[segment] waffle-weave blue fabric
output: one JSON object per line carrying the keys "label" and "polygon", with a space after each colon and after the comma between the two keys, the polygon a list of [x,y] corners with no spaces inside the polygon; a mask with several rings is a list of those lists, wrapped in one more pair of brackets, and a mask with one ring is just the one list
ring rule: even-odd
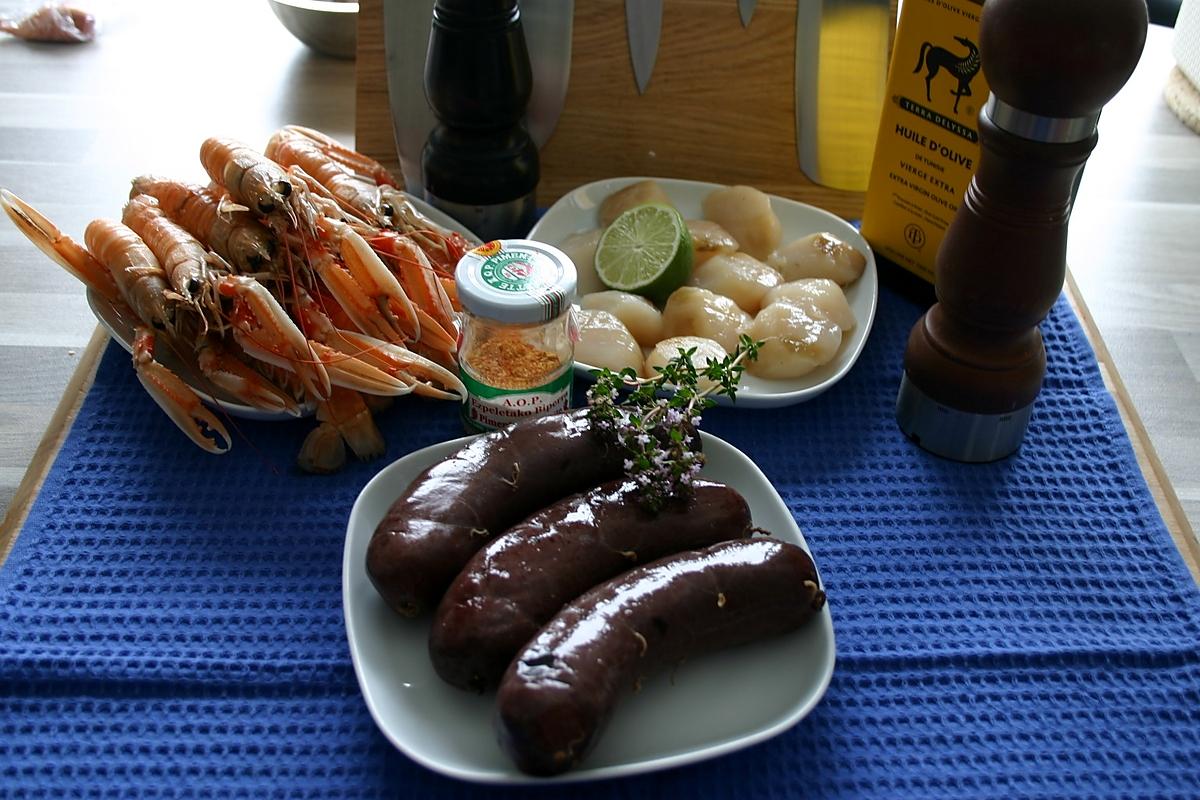
{"label": "waffle-weave blue fabric", "polygon": [[840,651],[833,682],[820,706],[794,729],[764,744],[710,762],[647,776],[558,789],[486,789],[434,775],[389,747],[369,718],[350,664],[341,609],[340,565],[347,515],[362,485],[391,459],[462,433],[453,405],[407,398],[381,417],[388,456],[329,477],[303,477],[291,464],[309,423],[243,423],[232,454],[215,458],[190,446],[140,389],[123,352],[110,345],[82,409],[0,576],[0,796],[11,798],[104,797],[428,797],[719,798],[1200,797],[1200,597],[1154,506],[1086,339],[1064,300],[1043,325],[1050,369],[1024,444],[1018,455],[994,464],[967,466],[931,457],[902,438],[893,416],[904,342],[921,309],[885,288],[867,348],[850,376],[813,402],[773,411],[709,411],[704,427],[751,455],[778,488],[804,531],[826,583]]}

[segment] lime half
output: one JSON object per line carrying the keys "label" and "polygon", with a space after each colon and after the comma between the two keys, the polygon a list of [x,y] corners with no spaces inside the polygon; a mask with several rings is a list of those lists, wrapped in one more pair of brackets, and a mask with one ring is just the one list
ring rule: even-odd
{"label": "lime half", "polygon": [[676,209],[666,204],[645,204],[628,209],[617,217],[601,236],[595,255],[595,269],[601,281],[609,288],[641,295],[661,305],[674,290],[686,283],[690,276],[693,262],[693,245],[686,223]]}

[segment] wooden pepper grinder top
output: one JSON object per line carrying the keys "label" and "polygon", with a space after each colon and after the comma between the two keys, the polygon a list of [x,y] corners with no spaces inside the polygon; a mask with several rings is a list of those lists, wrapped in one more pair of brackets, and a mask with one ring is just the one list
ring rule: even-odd
{"label": "wooden pepper grinder top", "polygon": [[902,431],[924,449],[958,461],[981,462],[1006,457],[1021,445],[1045,371],[1046,355],[1038,325],[1055,303],[1064,282],[1067,229],[1075,181],[1096,143],[1100,110],[1125,84],[1141,56],[1148,26],[1145,0],[988,0],[983,7],[980,34],[981,64],[992,92],[980,116],[981,151],[977,171],[938,251],[935,264],[936,303],[913,328],[908,341],[896,414]]}

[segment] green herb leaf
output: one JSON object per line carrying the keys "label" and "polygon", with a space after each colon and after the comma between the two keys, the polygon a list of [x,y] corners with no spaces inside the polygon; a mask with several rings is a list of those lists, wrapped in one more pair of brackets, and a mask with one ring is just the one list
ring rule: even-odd
{"label": "green herb leaf", "polygon": [[[658,510],[671,499],[689,490],[703,463],[703,454],[691,451],[689,433],[698,429],[701,411],[716,404],[711,394],[724,395],[735,401],[745,359],[756,359],[761,344],[743,334],[735,351],[720,361],[711,359],[700,369],[691,361],[696,348],[680,352],[650,378],[640,378],[632,368],[626,368],[617,373],[607,369],[592,370],[597,379],[588,392],[589,416],[598,429],[627,451],[626,467],[627,475],[641,486],[643,504],[651,510]],[[622,390],[629,391],[624,402],[617,402]],[[697,386],[702,377],[709,384],[702,390]],[[671,394],[665,399],[657,395],[667,391]]]}

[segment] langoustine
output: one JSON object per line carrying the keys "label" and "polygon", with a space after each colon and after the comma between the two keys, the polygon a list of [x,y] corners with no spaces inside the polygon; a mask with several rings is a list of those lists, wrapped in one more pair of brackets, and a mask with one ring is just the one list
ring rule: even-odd
{"label": "langoustine", "polygon": [[[392,229],[386,215],[370,219],[347,212],[322,185],[233,140],[211,138],[201,147],[201,162],[214,182],[206,187],[148,176],[135,179],[124,216],[131,225],[106,230],[141,260],[111,268],[14,195],[3,193],[3,207],[16,224],[40,249],[103,297],[135,330],[135,365],[140,377],[165,371],[177,382],[165,390],[165,377],[151,394],[184,432],[207,451],[225,452],[232,443],[219,418],[203,406],[192,386],[211,384],[246,404],[267,411],[298,414],[302,403],[318,406],[319,440],[336,431],[360,458],[375,457],[382,448],[362,445],[365,424],[343,425],[345,419],[369,420],[371,406],[359,393],[382,397],[416,393],[459,401],[466,392],[451,369],[457,336],[452,303],[443,284],[450,274],[444,264],[469,242],[406,209],[404,231]],[[161,338],[191,374],[186,382],[154,360],[154,347]],[[331,463],[306,442],[299,464],[328,471]],[[369,166],[371,160],[337,144],[337,158]],[[359,180],[391,179],[381,167]],[[319,133],[311,138],[325,148],[337,143]],[[388,186],[389,197],[402,197],[398,189]],[[420,246],[422,241],[436,243],[430,252]]]}
{"label": "langoustine", "polygon": [[146,195],[155,198],[167,216],[209,247],[240,273],[254,273],[268,269],[278,249],[277,241],[271,232],[246,209],[239,206],[231,200],[226,192],[170,179],[152,176],[141,176],[133,180],[129,196]]}
{"label": "langoustine", "polygon": [[92,15],[80,9],[63,5],[46,4],[19,20],[0,18],[0,32],[8,33],[29,41],[53,43],[79,43],[90,42],[95,38],[96,22]]}

